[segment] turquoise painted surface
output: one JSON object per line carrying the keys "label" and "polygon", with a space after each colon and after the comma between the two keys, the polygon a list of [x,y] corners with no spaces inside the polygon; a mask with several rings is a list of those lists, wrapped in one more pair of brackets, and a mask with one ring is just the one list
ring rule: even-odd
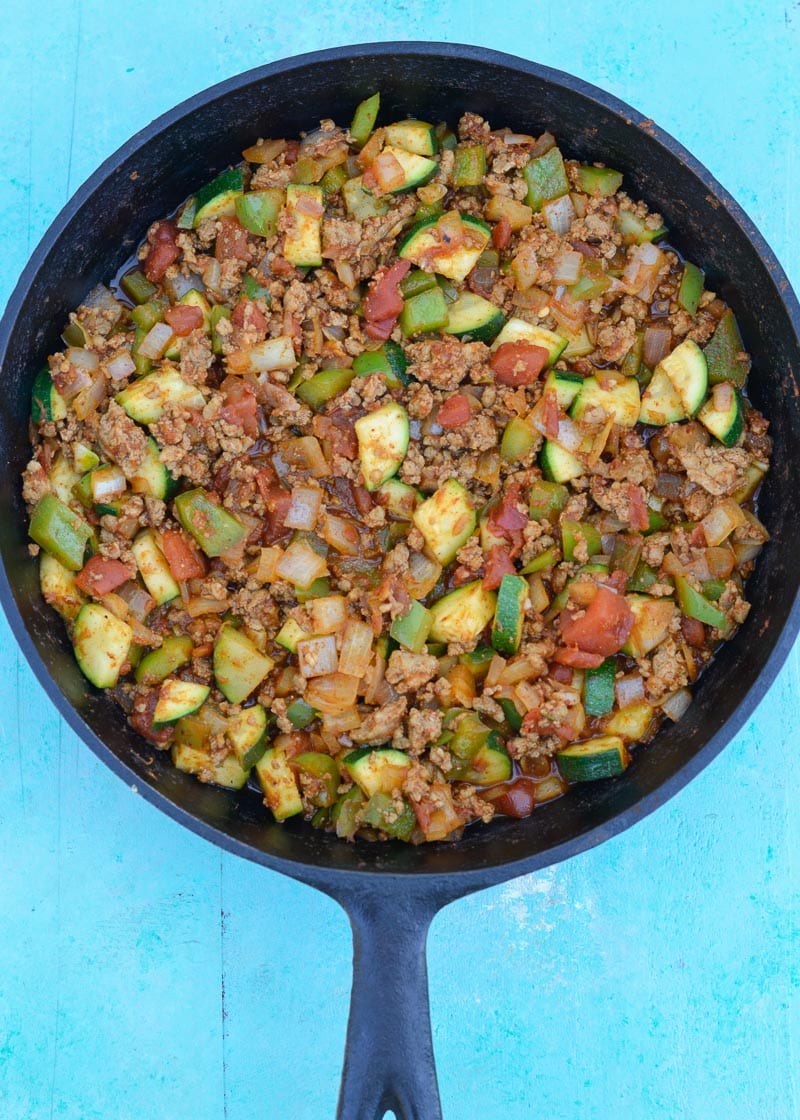
{"label": "turquoise painted surface", "polygon": [[[717,761],[674,801],[630,832],[572,862],[457,903],[435,919],[430,942],[433,1024],[446,1120],[520,1120],[535,1115],[554,1120],[795,1120],[800,1114],[797,1068],[800,1049],[800,815],[796,790],[799,662],[795,652],[751,722]],[[283,878],[226,856],[164,818],[104,769],[57,719],[0,622],[0,1115],[6,1120],[249,1120],[260,1116],[310,1120],[333,1115],[346,1022],[350,945],[347,920],[332,902]],[[791,2],[609,6],[579,0],[568,6],[510,1],[501,6],[408,0],[401,4],[310,0],[302,6],[141,3],[113,10],[103,2],[55,0],[43,8],[20,4],[4,21],[0,76],[4,123],[0,138],[0,305],[51,218],[87,175],[128,136],[170,105],[213,82],[265,61],[340,43],[399,38],[458,40],[511,50],[604,85],[678,136],[740,200],[775,248],[796,288],[800,283],[797,234],[800,4]]]}

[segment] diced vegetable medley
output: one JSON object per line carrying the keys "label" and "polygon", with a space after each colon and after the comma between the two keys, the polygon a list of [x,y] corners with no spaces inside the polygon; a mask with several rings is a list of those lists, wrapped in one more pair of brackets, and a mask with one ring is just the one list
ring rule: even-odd
{"label": "diced vegetable medley", "polygon": [[767,422],[745,397],[750,362],[733,313],[671,244],[661,217],[627,194],[619,171],[570,159],[551,134],[524,136],[465,113],[454,132],[445,123],[404,120],[381,124],[378,93],[358,106],[349,130],[327,119],[302,139],[261,138],[231,167],[149,230],[134,262],[69,316],[63,343],[32,384],[32,457],[23,482],[44,599],[64,618],[80,669],[96,687],[109,690],[139,735],[203,782],[258,789],[277,822],[297,816],[343,837],[418,842],[457,839],[470,822],[528,815],[576,782],[617,779],[664,720],[682,717],[699,673],[749,613],[743,584],[769,535],[753,506],[772,451]]}

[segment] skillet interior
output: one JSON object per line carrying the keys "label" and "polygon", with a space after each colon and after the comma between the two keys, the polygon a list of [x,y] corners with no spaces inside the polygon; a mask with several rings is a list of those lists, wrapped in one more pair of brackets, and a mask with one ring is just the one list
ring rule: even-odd
{"label": "skillet interior", "polygon": [[[313,868],[459,875],[475,883],[501,865],[509,875],[562,859],[626,827],[674,793],[720,750],[763,695],[790,647],[797,627],[798,552],[800,548],[800,488],[792,484],[792,459],[800,450],[800,312],[783,273],[756,230],[720,188],[678,145],[621,103],[566,75],[486,50],[442,44],[383,44],[330,51],[250,72],[193,99],[145,129],[106,163],[67,206],[35,254],[9,304],[0,332],[4,404],[0,430],[0,449],[5,467],[0,485],[0,544],[8,582],[0,589],[14,632],[51,698],[96,753],[159,807],[226,848],[300,877],[316,878]],[[138,243],[150,222],[174,208],[191,190],[240,156],[241,149],[257,136],[294,135],[328,116],[345,123],[358,100],[380,88],[383,119],[410,115],[439,120],[445,105],[451,124],[468,108],[497,124],[536,134],[550,127],[569,156],[606,162],[624,172],[627,189],[663,213],[675,246],[705,268],[707,281],[735,310],[754,363],[749,385],[750,397],[771,421],[775,445],[774,465],[762,492],[761,515],[774,535],[748,588],[754,609],[734,642],[725,646],[695,692],[696,700],[680,724],[662,729],[653,745],[637,752],[624,778],[577,788],[527,821],[498,820],[488,827],[474,826],[459,845],[346,845],[301,823],[270,824],[254,793],[235,795],[204,786],[175,770],[127,727],[118,708],[90,687],[78,670],[63,629],[40,598],[36,565],[29,561],[19,475],[28,457],[27,426],[32,375],[59,343],[66,316],[94,284],[111,276]]]}

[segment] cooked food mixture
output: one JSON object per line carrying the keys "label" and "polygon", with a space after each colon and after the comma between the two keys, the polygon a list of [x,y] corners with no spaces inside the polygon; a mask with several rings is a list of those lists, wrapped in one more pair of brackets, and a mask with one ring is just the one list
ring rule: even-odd
{"label": "cooked food mixture", "polygon": [[748,614],[743,583],[768,535],[752,508],[772,450],[766,420],[742,396],[750,364],[732,311],[705,284],[704,272],[671,247],[660,216],[627,194],[619,171],[565,158],[552,135],[522,136],[466,113],[456,128],[409,119],[377,127],[378,94],[359,105],[349,130],[327,120],[303,139],[262,139],[172,216],[152,225],[134,263],[69,317],[64,346],[35,379],[32,415],[33,457],[24,474],[24,492],[44,598],[63,616],[85,677],[117,699],[137,733],[198,779],[234,789],[254,784],[277,821],[298,815],[341,836],[425,842],[457,838],[468,823],[502,814],[524,818],[575,783],[618,777],[665,717],[677,721],[690,703],[690,684]]}

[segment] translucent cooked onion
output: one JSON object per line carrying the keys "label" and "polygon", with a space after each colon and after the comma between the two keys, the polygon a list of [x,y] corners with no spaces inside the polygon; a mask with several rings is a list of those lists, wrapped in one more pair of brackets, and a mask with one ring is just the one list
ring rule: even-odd
{"label": "translucent cooked onion", "polygon": [[751,541],[734,541],[732,546],[737,565],[740,566],[756,559],[762,548],[762,543]]}
{"label": "translucent cooked onion", "polygon": [[330,513],[325,513],[319,535],[342,555],[357,556],[360,550],[360,538],[358,530],[353,522],[346,519]]}
{"label": "translucent cooked onion", "polygon": [[724,542],[737,527],[745,522],[744,513],[735,501],[729,498],[716,505],[700,522],[704,535],[709,546],[717,546]]}
{"label": "translucent cooked onion", "polygon": [[441,575],[443,569],[436,561],[430,559],[422,553],[413,551],[409,553],[408,570],[403,577],[403,583],[410,596],[415,599],[422,599],[433,590]]}
{"label": "translucent cooked onion", "polygon": [[338,671],[331,674],[310,679],[304,697],[305,701],[312,707],[325,714],[337,714],[350,710],[355,706],[359,682],[358,678],[343,674]]}
{"label": "translucent cooked onion", "polygon": [[578,251],[568,250],[561,253],[554,262],[553,279],[556,283],[562,283],[566,285],[571,285],[576,283],[579,277],[583,258]]}
{"label": "translucent cooked onion", "polygon": [[250,349],[248,361],[249,372],[258,373],[281,369],[292,369],[297,365],[292,338],[288,335],[281,335],[258,344]]}
{"label": "translucent cooked onion", "polygon": [[629,294],[635,295],[647,302],[653,298],[657,286],[660,272],[666,261],[665,255],[658,247],[651,243],[646,243],[639,245],[635,245],[629,250],[627,263],[623,275],[622,280]]}
{"label": "translucent cooked onion", "polygon": [[73,400],[72,407],[78,420],[84,420],[102,404],[106,396],[106,380],[99,370],[91,375],[92,379],[89,385],[80,392]]}
{"label": "translucent cooked onion", "polygon": [[160,359],[168,347],[173,337],[172,328],[166,322],[158,322],[153,325],[137,348],[140,355],[152,360]]}
{"label": "translucent cooked onion", "polygon": [[644,681],[640,674],[631,674],[619,678],[615,683],[615,690],[618,707],[623,708],[645,699]]}
{"label": "translucent cooked onion", "polygon": [[672,335],[671,328],[667,325],[646,326],[643,343],[642,361],[650,369],[654,369],[663,358],[669,353]]}
{"label": "translucent cooked onion", "polygon": [[189,615],[194,618],[209,614],[222,614],[229,609],[229,604],[227,600],[220,600],[198,596],[190,599],[186,605],[186,610]]}
{"label": "translucent cooked onion", "polygon": [[142,623],[155,605],[155,600],[142,588],[133,582],[128,582],[117,589],[118,596],[126,602],[130,613]]}
{"label": "translucent cooked onion", "polygon": [[359,620],[351,619],[346,625],[338,662],[338,672],[354,677],[363,678],[367,674],[372,658],[372,650],[374,635],[371,625]]}
{"label": "translucent cooked onion", "polygon": [[296,650],[300,672],[307,679],[324,676],[336,672],[338,661],[335,638],[332,634],[299,640],[296,645]]}
{"label": "translucent cooked onion", "polygon": [[277,576],[282,579],[286,579],[300,589],[307,589],[314,581],[327,573],[327,564],[325,558],[319,555],[304,538],[290,544],[276,565],[275,571]]}
{"label": "translucent cooked onion", "polygon": [[670,694],[660,702],[661,709],[673,722],[677,722],[681,718],[688,708],[691,703],[692,697],[691,692],[686,688],[682,688]]}
{"label": "translucent cooked onion", "polygon": [[131,376],[136,370],[135,362],[128,351],[122,351],[109,361],[106,367],[107,372],[112,381],[121,381]]}
{"label": "translucent cooked onion", "polygon": [[282,457],[286,464],[310,471],[315,478],[327,477],[330,473],[330,468],[318,439],[314,436],[304,436],[288,440],[282,447]]}
{"label": "translucent cooked onion", "polygon": [[734,554],[729,547],[711,547],[706,550],[706,562],[709,572],[709,578],[720,579],[727,579],[731,574],[736,562]]}
{"label": "translucent cooked onion", "polygon": [[92,472],[90,479],[92,498],[95,503],[106,503],[114,500],[124,494],[127,488],[127,480],[121,469],[116,466],[108,466]]}
{"label": "translucent cooked onion", "polygon": [[[327,713],[322,716],[322,723],[323,731],[328,734],[337,737],[357,728],[362,723],[357,708],[354,707],[337,714]],[[338,740],[335,745],[335,750],[341,749]]]}
{"label": "translucent cooked onion", "polygon": [[733,400],[733,389],[730,383],[726,382],[722,382],[715,385],[712,391],[713,405],[714,409],[720,412],[726,412],[731,408]]}
{"label": "translucent cooked onion", "polygon": [[303,485],[297,485],[292,488],[291,495],[291,503],[287,512],[283,519],[283,523],[287,528],[310,531],[315,528],[323,497],[321,489],[317,486]]}
{"label": "translucent cooked onion", "polygon": [[90,373],[96,370],[99,365],[99,357],[92,351],[84,348],[74,347],[69,347],[66,352],[67,359],[72,367],[76,370],[84,370]]}
{"label": "translucent cooked onion", "polygon": [[180,271],[173,277],[165,277],[163,284],[170,298],[173,302],[177,302],[189,291],[194,290],[204,293],[205,289],[202,279],[199,275],[192,273],[185,277]]}
{"label": "translucent cooked onion", "polygon": [[311,626],[311,632],[315,635],[338,634],[346,626],[348,618],[348,604],[344,596],[336,594],[312,599],[307,605]]}
{"label": "translucent cooked onion", "polygon": [[550,202],[545,203],[542,209],[546,225],[554,233],[564,237],[569,231],[572,223],[577,217],[571,197],[567,194]]}

